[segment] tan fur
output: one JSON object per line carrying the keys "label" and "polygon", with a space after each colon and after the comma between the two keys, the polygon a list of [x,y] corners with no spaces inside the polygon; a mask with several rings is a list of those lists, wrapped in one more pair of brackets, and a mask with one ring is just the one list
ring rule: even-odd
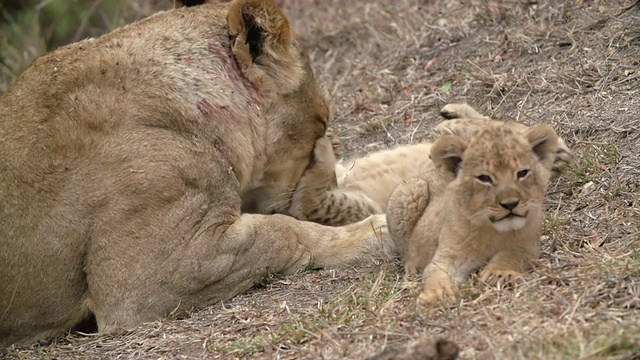
{"label": "tan fur", "polygon": [[[405,260],[407,272],[418,273],[424,269],[424,287],[419,300],[430,302],[452,294],[456,283],[461,282],[474,269],[484,266],[480,274],[481,280],[494,281],[499,278],[517,277],[529,269],[538,258],[539,240],[543,217],[543,202],[558,146],[558,137],[551,127],[544,124],[533,126],[523,133],[505,124],[489,124],[474,132],[470,141],[456,135],[443,135],[432,145],[431,156],[435,169],[432,176],[421,179],[423,186],[401,185],[393,191],[387,210],[387,218],[391,234]],[[417,197],[426,205],[414,227],[403,223],[406,218],[416,218],[415,213],[410,209]]]}
{"label": "tan fur", "polygon": [[[445,118],[454,120],[443,121],[435,127],[431,133],[431,138],[435,139],[443,135],[451,134],[460,136],[464,138],[470,138],[477,129],[481,126],[493,123],[494,121],[480,114],[468,104],[460,103],[452,103],[445,106],[441,109],[440,114]],[[563,173],[573,161],[573,153],[565,143],[563,139],[558,137],[558,146],[552,170],[552,179]],[[504,121],[506,125],[521,132],[526,132],[529,127],[521,123],[514,121]]]}
{"label": "tan fur", "polygon": [[[329,112],[304,55],[299,51],[287,20],[276,3],[269,0],[236,0],[229,3],[214,1],[160,13],[98,38],[66,46],[36,60],[0,98],[0,347],[57,335],[93,312],[100,332],[116,331],[160,318],[174,310],[201,307],[243,292],[269,273],[292,273],[312,263],[319,266],[338,266],[392,251],[392,244],[383,244],[374,230],[384,225],[384,216],[378,215],[345,227],[327,227],[279,215],[241,215],[241,201],[251,193],[259,193],[263,208],[288,209],[293,189],[313,157],[314,143],[325,133]],[[176,1],[176,5],[195,5],[203,1]]]}
{"label": "tan fur", "polygon": [[[428,154],[431,144],[427,143],[404,146],[396,149],[378,152],[363,158],[336,164],[330,139],[324,138],[316,142],[315,161],[298,183],[297,188],[292,198],[292,205],[288,213],[299,219],[335,226],[356,222],[370,215],[383,213],[392,190],[405,179],[417,176],[431,161],[423,154]],[[416,164],[408,167],[407,164]]]}
{"label": "tan fur", "polygon": [[[423,188],[422,192],[428,192],[426,183],[420,179],[427,178],[431,179],[431,187],[436,186],[435,180],[441,177],[429,175],[435,171],[428,155],[431,150],[432,142],[427,142],[400,146],[394,149],[380,151],[354,160],[336,163],[331,148],[329,140],[322,140],[317,143],[315,153],[315,161],[301,179],[293,196],[289,213],[297,218],[329,225],[342,225],[361,220],[370,215],[384,212],[392,192],[398,185],[405,183],[405,189]],[[433,129],[431,137],[435,139],[447,134],[454,134],[468,140],[482,127],[492,124],[500,124],[521,132],[526,132],[530,127],[513,121],[503,122],[492,120],[482,116],[467,104],[448,104],[441,111],[443,117],[452,119],[441,122]],[[403,216],[403,224],[406,228],[413,229],[427,203],[418,195],[410,204]],[[572,160],[572,153],[560,138],[558,141],[558,149],[554,163],[553,174],[557,177]],[[405,231],[395,227],[396,231]]]}

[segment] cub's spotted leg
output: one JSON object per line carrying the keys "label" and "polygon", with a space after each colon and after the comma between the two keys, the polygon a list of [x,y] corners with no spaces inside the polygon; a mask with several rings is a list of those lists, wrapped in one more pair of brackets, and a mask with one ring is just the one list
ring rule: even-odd
{"label": "cub's spotted leg", "polygon": [[381,214],[382,210],[370,199],[364,193],[337,188],[337,181],[335,173],[336,164],[331,141],[328,137],[322,137],[316,143],[314,154],[314,162],[305,172],[300,180],[292,197],[291,206],[289,210],[290,215],[298,219],[316,222],[321,224],[334,226],[343,225],[359,221],[373,214]]}

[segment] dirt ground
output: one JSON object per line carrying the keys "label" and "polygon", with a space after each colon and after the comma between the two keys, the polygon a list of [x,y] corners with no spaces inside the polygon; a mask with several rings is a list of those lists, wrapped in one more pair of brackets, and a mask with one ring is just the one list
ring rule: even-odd
{"label": "dirt ground", "polygon": [[[438,111],[447,102],[464,101],[496,119],[513,119],[531,124],[548,121],[576,152],[576,162],[570,171],[550,186],[540,266],[510,287],[489,287],[473,277],[462,287],[457,301],[430,307],[416,306],[417,282],[404,282],[401,262],[384,261],[353,269],[312,271],[285,278],[272,278],[244,295],[193,313],[142,326],[125,334],[101,336],[73,333],[49,343],[0,353],[7,359],[185,359],[190,358],[309,359],[360,359],[422,340],[447,339],[458,344],[461,359],[640,359],[640,4],[635,0],[498,1],[480,0],[388,0],[366,1],[340,0],[284,0],[284,6],[311,57],[317,78],[333,102],[333,127],[340,138],[342,156],[356,156],[395,145],[421,141],[439,120]],[[402,354],[386,358],[420,358]]]}

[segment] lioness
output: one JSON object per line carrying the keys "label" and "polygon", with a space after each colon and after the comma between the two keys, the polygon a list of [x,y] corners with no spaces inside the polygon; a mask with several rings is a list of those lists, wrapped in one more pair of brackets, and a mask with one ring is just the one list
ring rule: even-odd
{"label": "lioness", "polygon": [[70,45],[37,59],[0,98],[0,347],[59,334],[93,312],[100,332],[111,332],[156,319],[178,308],[200,307],[241,293],[272,272],[292,273],[312,263],[321,266],[337,266],[393,249],[390,243],[385,251],[373,229],[384,225],[384,217],[379,215],[349,226],[333,228],[288,217],[241,214],[241,198],[253,190],[287,207],[296,183],[311,161],[315,142],[325,133],[329,112],[306,59],[297,46],[289,22],[277,4],[270,0],[235,0],[229,3],[214,1],[175,2],[178,8],[160,13],[97,38]]}
{"label": "lioness", "polygon": [[[511,121],[504,122],[493,120],[483,116],[467,104],[448,104],[440,110],[442,116],[448,119],[438,124],[431,132],[429,141],[401,146],[372,153],[359,158],[336,163],[330,139],[326,138],[320,139],[316,144],[314,161],[299,182],[292,199],[288,213],[299,219],[307,220],[329,225],[343,225],[361,220],[372,214],[385,213],[392,191],[400,184],[407,181],[418,181],[418,177],[429,177],[432,182],[441,181],[440,175],[434,173],[435,169],[429,156],[432,146],[432,140],[447,134],[455,134],[468,141],[478,129],[490,124],[501,124],[523,133],[530,129],[527,125]],[[562,139],[558,137],[558,147],[554,159],[552,173],[554,177],[562,174],[572,160],[573,155]],[[416,221],[426,205],[419,197],[409,202],[418,207],[414,212],[415,219],[405,218],[403,222]]]}

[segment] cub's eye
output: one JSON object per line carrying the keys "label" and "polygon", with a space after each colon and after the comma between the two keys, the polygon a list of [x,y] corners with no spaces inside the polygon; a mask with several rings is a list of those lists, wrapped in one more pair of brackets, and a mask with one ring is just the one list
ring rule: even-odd
{"label": "cub's eye", "polygon": [[480,175],[476,178],[481,182],[487,184],[491,184],[493,182],[491,177],[488,175]]}
{"label": "cub's eye", "polygon": [[523,179],[529,174],[529,170],[528,169],[525,169],[518,171],[516,175],[518,179]]}

